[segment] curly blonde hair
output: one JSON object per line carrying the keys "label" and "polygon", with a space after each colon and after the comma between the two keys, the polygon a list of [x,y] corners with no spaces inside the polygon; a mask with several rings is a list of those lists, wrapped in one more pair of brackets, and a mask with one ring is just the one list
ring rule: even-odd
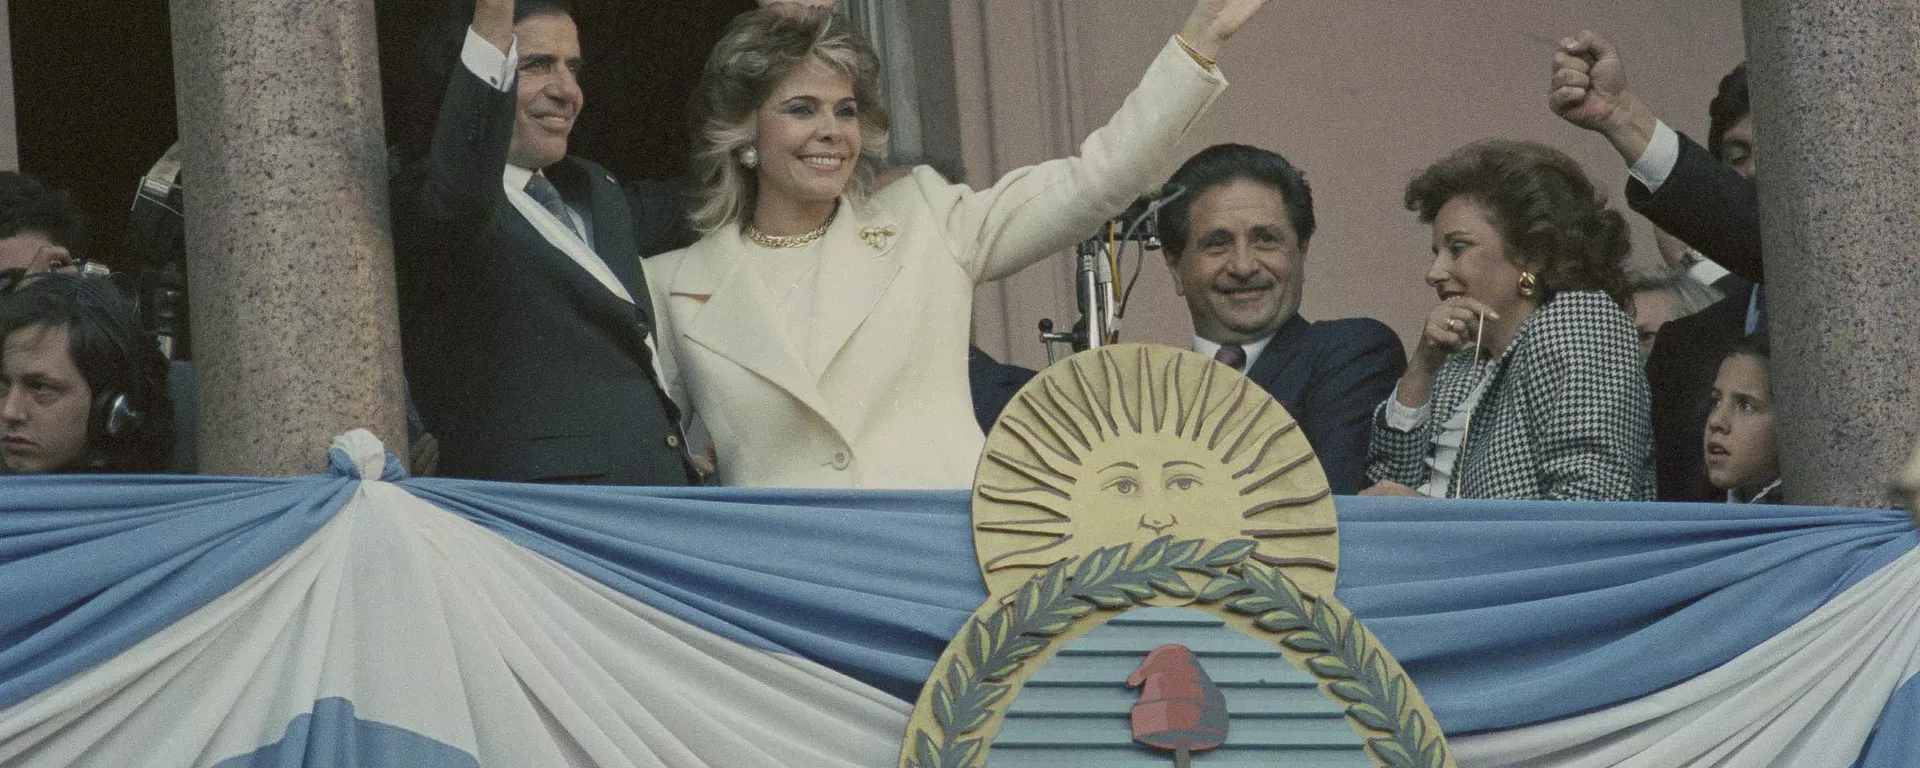
{"label": "curly blonde hair", "polygon": [[805,62],[815,61],[848,76],[852,83],[862,135],[860,155],[846,194],[857,203],[865,200],[886,148],[889,120],[879,92],[880,62],[870,42],[853,30],[849,22],[821,9],[781,4],[736,16],[711,53],[690,107],[693,141],[691,164],[697,187],[689,222],[704,235],[750,217],[758,200],[755,174],[738,160],[738,150],[752,145],[756,137],[758,113],[779,83]]}

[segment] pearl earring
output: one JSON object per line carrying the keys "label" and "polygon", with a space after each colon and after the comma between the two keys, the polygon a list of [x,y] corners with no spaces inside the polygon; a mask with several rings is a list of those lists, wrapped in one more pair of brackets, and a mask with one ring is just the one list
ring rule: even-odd
{"label": "pearl earring", "polygon": [[746,147],[740,151],[739,156],[740,162],[749,169],[754,169],[759,165],[760,159],[759,155],[756,149],[752,147]]}

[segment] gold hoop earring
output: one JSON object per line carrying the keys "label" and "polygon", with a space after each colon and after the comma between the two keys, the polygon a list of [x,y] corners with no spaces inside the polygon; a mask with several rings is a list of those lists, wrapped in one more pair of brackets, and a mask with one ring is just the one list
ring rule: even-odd
{"label": "gold hoop earring", "polygon": [[1535,275],[1529,271],[1522,271],[1518,283],[1518,291],[1521,296],[1529,298],[1535,296],[1538,291],[1538,281]]}
{"label": "gold hoop earring", "polygon": [[759,155],[756,149],[752,147],[746,147],[739,152],[739,160],[746,168],[753,169],[759,165],[760,159]]}

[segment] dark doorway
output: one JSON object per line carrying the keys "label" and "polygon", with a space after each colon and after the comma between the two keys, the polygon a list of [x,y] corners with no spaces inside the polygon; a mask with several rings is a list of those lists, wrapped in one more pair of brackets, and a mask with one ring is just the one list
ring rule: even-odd
{"label": "dark doorway", "polygon": [[[94,255],[122,272],[140,269],[124,248],[134,184],[177,137],[167,7],[163,0],[10,0],[9,7],[21,168],[52,186],[71,190],[92,222]],[[668,177],[684,171],[687,148],[684,107],[710,48],[729,19],[754,5],[750,0],[574,0],[588,66],[587,107],[575,129],[573,150],[630,179]],[[386,131],[397,156],[404,161],[423,148],[437,105],[444,64],[433,64],[442,43],[463,30],[473,7],[462,0],[377,0]]]}
{"label": "dark doorway", "polygon": [[173,79],[166,4],[160,0],[8,0],[21,170],[54,187],[70,190],[91,222],[94,256],[122,271],[133,267],[124,257],[124,241],[135,184],[175,139]]}

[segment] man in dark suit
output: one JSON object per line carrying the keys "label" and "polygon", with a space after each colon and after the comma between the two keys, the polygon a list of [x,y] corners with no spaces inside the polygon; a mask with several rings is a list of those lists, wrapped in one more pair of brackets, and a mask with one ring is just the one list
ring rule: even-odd
{"label": "man in dark suit", "polygon": [[1600,36],[1584,32],[1561,42],[1552,77],[1551,105],[1567,121],[1604,135],[1630,166],[1628,204],[1659,226],[1748,283],[1701,312],[1669,322],[1660,329],[1647,364],[1660,500],[1709,502],[1718,496],[1707,481],[1703,446],[1708,397],[1720,362],[1739,340],[1764,327],[1765,298],[1751,109],[1744,63],[1724,77],[1711,104],[1708,146],[1704,148],[1666,125],[1628,88],[1617,48]]}
{"label": "man in dark suit", "polygon": [[1195,329],[1194,348],[1245,373],[1282,403],[1297,420],[1318,457],[1334,494],[1354,494],[1363,487],[1372,410],[1388,397],[1405,368],[1404,346],[1384,323],[1366,318],[1311,322],[1299,316],[1304,260],[1315,225],[1310,188],[1301,173],[1277,153],[1245,145],[1221,144],[1200,151],[1177,171],[1168,185],[1184,190],[1160,210],[1158,235],[1178,293],[1186,299]]}
{"label": "man in dark suit", "polygon": [[476,0],[473,24],[449,80],[426,166],[400,180],[395,191],[396,246],[407,376],[420,413],[440,443],[440,474],[484,479],[622,484],[685,484],[693,477],[673,405],[659,386],[652,348],[652,312],[639,258],[662,245],[638,240],[669,235],[672,215],[636,217],[626,193],[599,165],[567,154],[568,135],[585,101],[577,79],[581,61],[577,29],[563,0]]}
{"label": "man in dark suit", "polygon": [[984,434],[990,432],[1001,413],[1023,386],[1036,376],[1038,372],[1010,363],[1000,363],[976,345],[970,345],[968,365],[970,386],[976,420]]}

